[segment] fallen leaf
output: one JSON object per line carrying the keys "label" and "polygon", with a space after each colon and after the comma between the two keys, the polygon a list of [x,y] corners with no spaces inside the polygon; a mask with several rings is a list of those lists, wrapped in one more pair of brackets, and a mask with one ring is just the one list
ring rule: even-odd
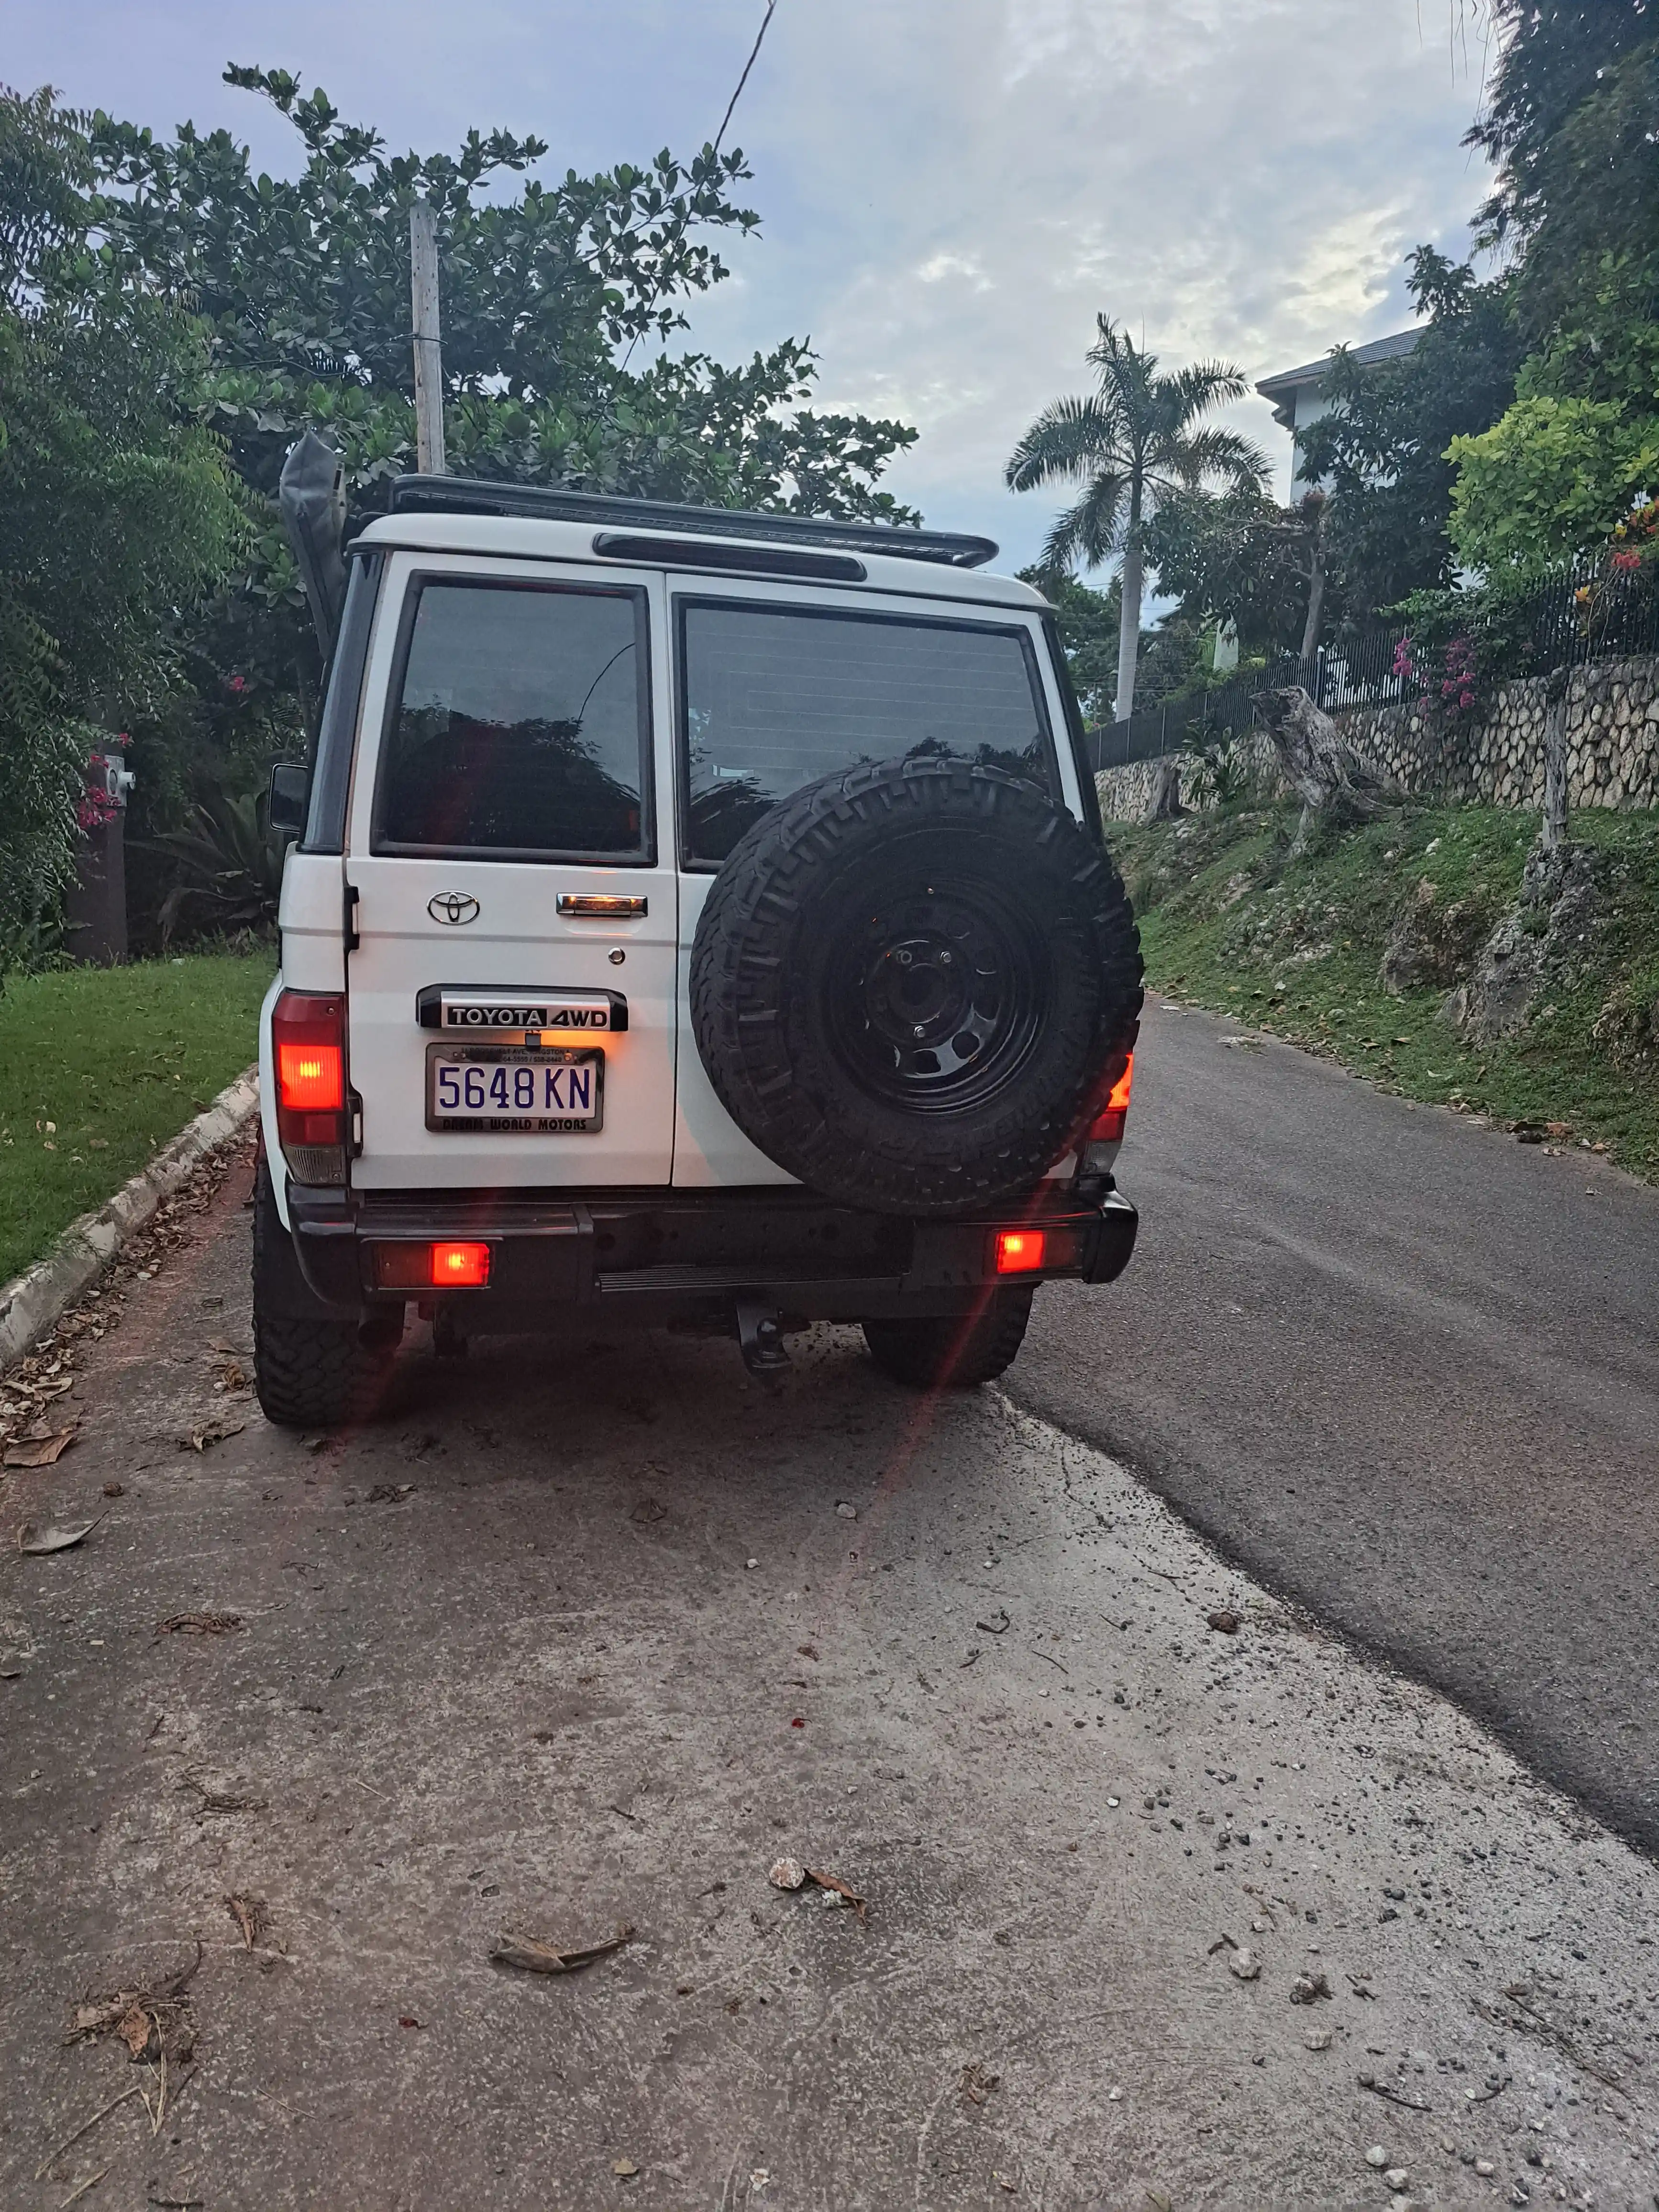
{"label": "fallen leaf", "polygon": [[215,1420],[191,1431],[188,1437],[179,1439],[179,1448],[201,1453],[244,1431],[247,1425],[245,1421],[228,1422]]}
{"label": "fallen leaf", "polygon": [[5,1448],[3,1464],[10,1468],[31,1468],[53,1465],[76,1437],[77,1431],[72,1426],[63,1431],[16,1439]]}
{"label": "fallen leaf", "polygon": [[160,2057],[159,2025],[150,2012],[140,2007],[133,2007],[116,2023],[115,2033],[126,2045],[134,2061],[143,2058],[149,2051],[154,2042],[154,2056]]}
{"label": "fallen leaf", "polygon": [[25,1522],[19,1530],[18,1548],[23,1554],[37,1556],[55,1553],[77,1546],[105,1516],[100,1515],[89,1522],[70,1528],[49,1528],[37,1532],[33,1523]]}
{"label": "fallen leaf", "polygon": [[228,1613],[190,1613],[171,1616],[157,1624],[155,1634],[185,1633],[204,1636],[216,1636],[234,1632],[241,1627],[241,1616]]}
{"label": "fallen leaf", "polygon": [[488,1954],[494,1963],[545,1975],[575,1972],[630,1942],[635,1932],[631,1925],[622,1924],[613,1937],[592,1945],[562,1952],[537,1939],[501,1936]]}
{"label": "fallen leaf", "polygon": [[228,1896],[223,1899],[228,1911],[240,1930],[246,1949],[252,1952],[258,1937],[266,1923],[268,1913],[264,1900],[238,1893]]}
{"label": "fallen leaf", "polygon": [[636,2164],[629,2159],[623,2157],[613,2161],[611,2169],[614,2175],[622,2178],[630,2178],[638,2174],[640,2169]]}
{"label": "fallen leaf", "polygon": [[1230,1635],[1236,1634],[1242,1624],[1238,1615],[1228,1608],[1218,1608],[1208,1613],[1206,1616],[1207,1625],[1217,1632]]}
{"label": "fallen leaf", "polygon": [[393,1503],[400,1502],[415,1492],[416,1486],[410,1484],[376,1483],[368,1492],[367,1502],[370,1504]]}
{"label": "fallen leaf", "polygon": [[867,1902],[836,1875],[828,1872],[807,1868],[805,1871],[807,1879],[817,1885],[820,1888],[837,1893],[853,1906],[861,1924],[867,1920]]}
{"label": "fallen leaf", "polygon": [[977,2106],[983,2106],[991,2092],[998,2087],[1000,2078],[1000,2075],[986,2073],[978,2064],[970,2063],[963,2069],[960,2085],[962,2092],[969,2100]]}
{"label": "fallen leaf", "polygon": [[118,1480],[104,1484],[101,1493],[106,1498],[116,1498],[124,1495],[124,1486]]}

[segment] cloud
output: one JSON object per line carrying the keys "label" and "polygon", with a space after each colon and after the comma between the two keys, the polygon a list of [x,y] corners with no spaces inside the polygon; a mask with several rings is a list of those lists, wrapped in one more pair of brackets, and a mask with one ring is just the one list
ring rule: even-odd
{"label": "cloud", "polygon": [[[1459,144],[1479,95],[1437,10],[1390,0],[782,0],[730,134],[752,157],[762,234],[730,250],[734,281],[691,307],[695,343],[732,359],[790,334],[811,337],[823,356],[823,403],[902,415],[923,433],[890,480],[939,524],[988,529],[1018,561],[1035,552],[1055,501],[1002,490],[1002,462],[1033,414],[1056,392],[1082,388],[1097,312],[1110,313],[1171,363],[1222,356],[1258,377],[1409,322],[1401,259],[1419,240],[1461,251],[1485,175]],[[538,131],[553,143],[549,167],[591,167],[702,143],[717,123],[759,21],[758,0],[477,0],[463,12],[434,0],[171,1],[140,10],[112,0],[58,0],[9,20],[8,74],[166,128],[185,115],[252,136],[263,160],[292,165],[286,128],[216,79],[232,56],[294,68],[398,146],[453,144],[470,124]],[[1254,398],[1233,415],[1288,470],[1287,442]]]}

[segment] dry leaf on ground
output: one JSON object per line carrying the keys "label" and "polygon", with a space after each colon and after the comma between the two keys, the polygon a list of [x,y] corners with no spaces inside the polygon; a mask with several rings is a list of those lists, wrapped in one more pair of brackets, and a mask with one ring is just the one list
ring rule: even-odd
{"label": "dry leaf on ground", "polygon": [[7,1445],[3,1455],[3,1464],[9,1468],[32,1468],[53,1465],[76,1437],[77,1431],[73,1426],[62,1431],[24,1437]]}
{"label": "dry leaf on ground", "polygon": [[24,1554],[34,1556],[46,1555],[66,1550],[78,1545],[105,1516],[100,1515],[86,1522],[70,1527],[57,1527],[37,1530],[33,1523],[25,1522],[18,1531],[18,1550]]}
{"label": "dry leaf on ground", "polygon": [[155,1631],[156,1635],[180,1633],[204,1636],[218,1636],[239,1630],[242,1625],[241,1616],[230,1613],[185,1613],[169,1617],[158,1623]]}
{"label": "dry leaf on ground", "polygon": [[860,1923],[867,1920],[867,1902],[848,1885],[832,1873],[807,1868],[805,1871],[807,1879],[823,1889],[837,1893],[854,1907]]}
{"label": "dry leaf on ground", "polygon": [[215,1420],[193,1430],[189,1436],[178,1440],[179,1449],[193,1450],[198,1454],[243,1431],[247,1425],[245,1421],[228,1422]]}
{"label": "dry leaf on ground", "polygon": [[224,1900],[226,1908],[241,1932],[245,1948],[251,1952],[268,1920],[268,1908],[263,1899],[239,1893],[227,1896]]}
{"label": "dry leaf on ground", "polygon": [[537,1939],[501,1936],[492,1947],[489,1956],[495,1963],[537,1973],[555,1974],[577,1971],[629,1942],[635,1932],[630,1924],[622,1924],[612,1937],[592,1945],[562,1952]]}

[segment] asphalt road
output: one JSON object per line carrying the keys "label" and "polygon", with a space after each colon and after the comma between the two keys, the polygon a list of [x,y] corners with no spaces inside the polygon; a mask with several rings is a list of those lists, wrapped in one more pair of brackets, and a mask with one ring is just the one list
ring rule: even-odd
{"label": "asphalt road", "polygon": [[1555,1157],[1444,1110],[1411,1106],[1287,1046],[1227,1044],[1237,1029],[1207,1015],[1154,1005],[1146,1018],[1120,1182],[1143,1212],[1133,1265],[1110,1291],[1045,1290],[1008,1388],[1016,1401],[1122,1458],[1231,1559],[1485,1719],[1519,1753],[1650,1852],[1659,1847],[1659,1196],[1577,1149]]}
{"label": "asphalt road", "polygon": [[[64,1354],[77,1439],[54,1466],[0,1474],[0,2203],[293,2212],[304,2209],[765,2212],[1109,2212],[1164,2202],[1189,2212],[1370,2212],[1394,2191],[1371,2150],[1434,2212],[1528,2201],[1645,2203],[1659,2179],[1659,1871],[1530,1775],[1455,1707],[1262,1595],[1121,1468],[988,1391],[927,1404],[877,1374],[854,1330],[816,1331],[776,1397],[747,1380],[731,1344],[667,1336],[489,1344],[457,1368],[413,1332],[377,1419],[309,1439],[265,1427],[236,1371],[248,1358],[246,1166],[149,1278],[126,1272],[119,1327]],[[614,1936],[632,1935],[581,1972],[548,1976],[491,1962],[502,1932],[569,1950]],[[781,1854],[847,1881],[868,1911],[768,1880]],[[75,1547],[37,1557],[15,1536],[97,1516]]]}

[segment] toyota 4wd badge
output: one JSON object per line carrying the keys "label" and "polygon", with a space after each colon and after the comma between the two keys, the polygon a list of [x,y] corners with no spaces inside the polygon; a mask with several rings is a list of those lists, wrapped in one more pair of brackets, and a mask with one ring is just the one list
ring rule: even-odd
{"label": "toyota 4wd badge", "polygon": [[449,926],[465,925],[477,918],[480,911],[479,902],[471,895],[450,892],[434,895],[428,902],[428,912],[435,921]]}

